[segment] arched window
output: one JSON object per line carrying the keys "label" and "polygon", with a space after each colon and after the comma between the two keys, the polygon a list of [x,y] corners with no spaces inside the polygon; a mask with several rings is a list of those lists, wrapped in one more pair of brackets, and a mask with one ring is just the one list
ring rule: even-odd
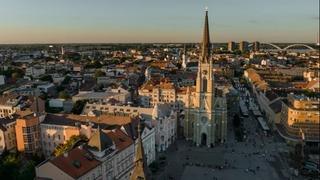
{"label": "arched window", "polygon": [[203,86],[202,90],[203,92],[207,92],[207,81],[206,77],[203,77]]}

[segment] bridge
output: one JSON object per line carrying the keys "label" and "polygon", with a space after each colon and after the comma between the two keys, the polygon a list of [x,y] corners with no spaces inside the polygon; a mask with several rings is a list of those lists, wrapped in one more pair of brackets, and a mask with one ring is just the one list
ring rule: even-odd
{"label": "bridge", "polygon": [[[281,51],[285,51],[293,47],[303,47],[308,49],[312,51],[314,51],[317,50],[312,47],[306,44],[292,44],[287,46],[283,48],[282,48],[279,46],[275,44],[271,43],[259,43],[261,44],[268,45],[276,49],[277,50]],[[251,47],[253,44],[250,44]]]}

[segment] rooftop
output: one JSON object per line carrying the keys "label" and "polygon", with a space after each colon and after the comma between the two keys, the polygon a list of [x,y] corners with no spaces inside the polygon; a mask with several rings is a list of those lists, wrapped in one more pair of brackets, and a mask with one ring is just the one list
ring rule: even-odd
{"label": "rooftop", "polygon": [[42,124],[52,124],[59,125],[74,126],[76,122],[85,123],[91,122],[96,124],[113,125],[124,125],[130,123],[135,117],[126,116],[120,115],[115,115],[103,114],[98,117],[94,116],[85,116],[69,114],[47,114]]}
{"label": "rooftop", "polygon": [[99,126],[98,129],[91,137],[88,143],[88,146],[93,149],[98,151],[101,152],[111,147],[113,144],[112,140],[100,129],[100,128]]}
{"label": "rooftop", "polygon": [[117,150],[120,151],[124,150],[126,148],[132,144],[133,144],[133,140],[127,135],[122,131],[120,129],[116,129],[114,130],[113,130],[107,133],[107,135],[110,139],[111,138],[115,145]]}
{"label": "rooftop", "polygon": [[91,170],[98,166],[101,162],[95,159],[92,154],[88,151],[84,149],[78,148],[74,148],[65,155],[64,154],[57,157],[49,161],[61,170],[67,174],[74,178],[78,178],[89,172]]}

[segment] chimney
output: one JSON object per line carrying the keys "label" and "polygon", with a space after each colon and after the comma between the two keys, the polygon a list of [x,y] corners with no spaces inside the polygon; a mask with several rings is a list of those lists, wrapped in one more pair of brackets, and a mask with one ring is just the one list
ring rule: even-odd
{"label": "chimney", "polygon": [[66,158],[68,157],[68,152],[64,152],[63,156]]}

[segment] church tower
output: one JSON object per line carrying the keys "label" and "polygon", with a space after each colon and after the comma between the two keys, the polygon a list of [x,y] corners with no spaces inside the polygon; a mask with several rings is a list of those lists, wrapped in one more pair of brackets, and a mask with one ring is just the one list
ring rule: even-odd
{"label": "church tower", "polygon": [[201,145],[210,147],[214,145],[215,139],[215,129],[214,106],[214,78],[212,61],[211,56],[211,47],[209,31],[208,11],[206,9],[205,14],[205,20],[204,24],[203,37],[201,45],[201,53],[199,58],[199,62],[196,82],[196,86],[194,96],[190,98],[189,108],[187,108],[186,113],[185,135],[187,139],[192,139],[197,146]]}
{"label": "church tower", "polygon": [[186,49],[186,45],[184,45],[184,49],[182,57],[182,68],[185,69],[186,69],[187,65],[188,61],[187,63],[187,59],[186,55],[187,57]]}

